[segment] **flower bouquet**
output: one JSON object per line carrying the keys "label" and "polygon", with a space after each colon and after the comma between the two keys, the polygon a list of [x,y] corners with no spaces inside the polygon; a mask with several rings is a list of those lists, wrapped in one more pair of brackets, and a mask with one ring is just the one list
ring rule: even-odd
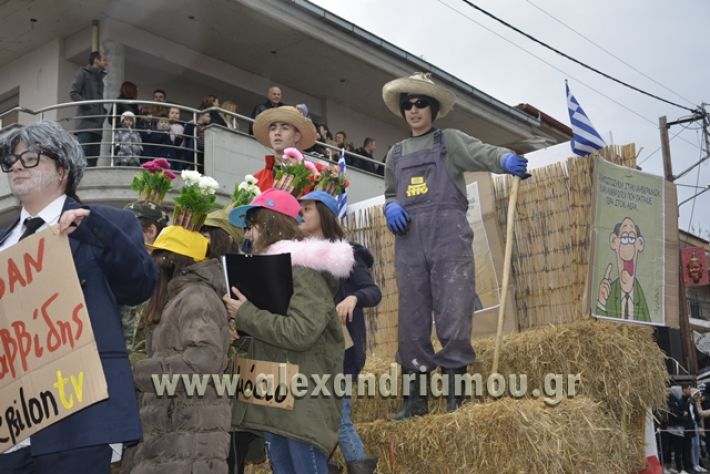
{"label": "flower bouquet", "polygon": [[216,203],[216,191],[219,186],[218,182],[213,178],[201,175],[198,171],[184,170],[181,174],[184,184],[179,196],[174,199],[175,207],[173,214],[173,225],[179,225],[190,231],[199,231],[203,224],[208,213],[218,207]]}
{"label": "flower bouquet", "polygon": [[159,204],[163,201],[166,194],[172,187],[172,181],[177,177],[170,169],[170,163],[164,158],[159,158],[147,162],[142,165],[143,171],[134,177],[131,187],[139,193],[139,199],[144,200],[151,201]]}
{"label": "flower bouquet", "polygon": [[320,174],[316,166],[313,162],[304,159],[300,151],[295,148],[288,148],[284,150],[280,165],[275,171],[275,178],[273,187],[279,189],[289,192],[295,196],[299,196],[302,192],[305,186],[320,178]]}
{"label": "flower bouquet", "polygon": [[315,186],[315,190],[323,191],[334,196],[337,196],[343,193],[345,189],[349,186],[349,182],[345,177],[345,173],[341,171],[338,165],[331,165],[320,171],[321,176],[320,179]]}
{"label": "flower bouquet", "polygon": [[237,185],[232,196],[232,206],[236,207],[250,204],[255,197],[261,193],[261,192],[257,184],[258,180],[252,175],[249,174],[245,176],[245,180]]}

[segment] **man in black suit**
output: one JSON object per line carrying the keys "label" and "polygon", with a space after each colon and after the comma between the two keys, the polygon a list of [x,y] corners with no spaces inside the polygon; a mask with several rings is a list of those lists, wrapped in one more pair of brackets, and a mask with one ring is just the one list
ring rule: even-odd
{"label": "man in black suit", "polygon": [[26,236],[53,224],[58,224],[60,233],[68,235],[72,255],[82,289],[108,388],[109,398],[75,413],[41,430],[0,455],[0,472],[7,474],[81,473],[86,474],[108,473],[114,453],[119,454],[123,443],[134,443],[142,437],[134,384],[121,328],[119,304],[134,305],[150,298],[158,278],[157,268],[144,248],[141,228],[136,218],[130,211],[95,205],[87,206],[80,203],[75,193],[86,163],[81,147],[75,138],[54,122],[45,121],[11,130],[0,137],[0,167],[7,175],[11,191],[21,204],[20,217],[10,226],[0,231],[0,251],[10,247]]}

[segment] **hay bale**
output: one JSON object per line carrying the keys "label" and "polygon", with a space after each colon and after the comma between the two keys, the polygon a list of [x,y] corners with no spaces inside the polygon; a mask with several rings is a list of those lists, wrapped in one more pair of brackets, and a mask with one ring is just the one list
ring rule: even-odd
{"label": "hay bale", "polygon": [[[618,419],[642,416],[648,407],[655,409],[665,405],[667,374],[663,354],[653,339],[651,328],[596,320],[585,320],[504,336],[498,371],[507,378],[512,374],[523,374],[527,375],[528,397],[535,388],[544,394],[544,382],[546,374],[561,374],[566,388],[567,375],[579,374],[580,381],[576,386],[576,395],[599,401]],[[357,423],[384,419],[387,414],[397,412],[401,403],[401,385],[396,398],[353,398],[353,420]],[[484,384],[490,374],[495,342],[493,337],[474,341],[478,359],[469,369],[470,374],[480,374]],[[370,357],[362,373],[371,372],[378,376],[387,372],[392,361]],[[429,409],[435,413],[443,413],[444,399],[431,399]],[[477,403],[486,402],[486,397],[473,399]]]}
{"label": "hay bale", "polygon": [[[502,344],[498,372],[505,374],[527,373],[529,389],[541,389],[545,374],[579,374],[581,379],[577,387],[576,394],[600,401],[620,419],[621,415],[659,408],[665,405],[667,397],[666,384],[668,376],[665,364],[665,356],[654,340],[652,328],[638,325],[629,325],[594,319],[589,319],[568,324],[551,326],[504,337]],[[495,343],[493,337],[474,342],[478,357],[471,370],[487,377],[491,370]]]}
{"label": "hay bale", "polygon": [[[581,397],[573,400],[565,400],[556,407],[547,406],[542,401],[503,399],[489,403],[465,405],[453,414],[430,415],[403,422],[377,421],[358,425],[357,428],[368,452],[379,457],[378,473],[428,474],[433,473],[529,473],[564,474],[573,472],[588,473],[631,473],[644,465],[644,445],[640,429],[633,430],[635,435],[629,436],[621,427],[618,421],[597,402]],[[394,447],[394,469],[389,465],[391,445]]]}

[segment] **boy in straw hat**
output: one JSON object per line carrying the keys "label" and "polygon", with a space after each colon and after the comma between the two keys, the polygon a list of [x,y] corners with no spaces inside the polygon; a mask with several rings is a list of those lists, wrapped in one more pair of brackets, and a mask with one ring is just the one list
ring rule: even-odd
{"label": "boy in straw hat", "polygon": [[[395,235],[395,261],[399,290],[399,342],[397,361],[401,364],[410,388],[402,410],[390,418],[398,420],[428,413],[426,389],[428,374],[438,366],[448,377],[447,410],[454,411],[462,401],[460,389],[456,390],[455,375],[464,373],[476,357],[471,342],[475,279],[472,245],[473,234],[466,218],[468,205],[464,177],[464,171],[485,171],[525,176],[527,160],[507,149],[486,144],[458,130],[434,128],[433,121],[449,113],[455,103],[455,95],[432,81],[428,74],[417,73],[388,82],[383,87],[383,100],[391,112],[404,118],[411,131],[410,137],[394,145],[387,155],[385,173],[385,214],[388,227]],[[432,314],[436,314],[436,332],[444,348],[435,354],[430,340]]]}
{"label": "boy in straw hat", "polygon": [[275,155],[269,155],[265,156],[266,167],[254,175],[258,180],[257,184],[261,191],[273,188],[274,178],[273,168],[276,163],[276,157],[281,157],[286,148],[294,147],[301,151],[312,147],[316,140],[316,130],[311,120],[303,116],[299,110],[291,106],[283,106],[272,108],[260,113],[253,124],[254,136],[261,144],[274,150]]}

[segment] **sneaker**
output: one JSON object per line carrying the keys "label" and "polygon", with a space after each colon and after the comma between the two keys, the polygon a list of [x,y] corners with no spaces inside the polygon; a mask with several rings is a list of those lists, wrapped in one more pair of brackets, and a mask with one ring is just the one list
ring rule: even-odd
{"label": "sneaker", "polygon": [[696,466],[693,467],[693,468],[696,472],[703,473],[707,472],[708,471],[704,468],[698,465]]}

